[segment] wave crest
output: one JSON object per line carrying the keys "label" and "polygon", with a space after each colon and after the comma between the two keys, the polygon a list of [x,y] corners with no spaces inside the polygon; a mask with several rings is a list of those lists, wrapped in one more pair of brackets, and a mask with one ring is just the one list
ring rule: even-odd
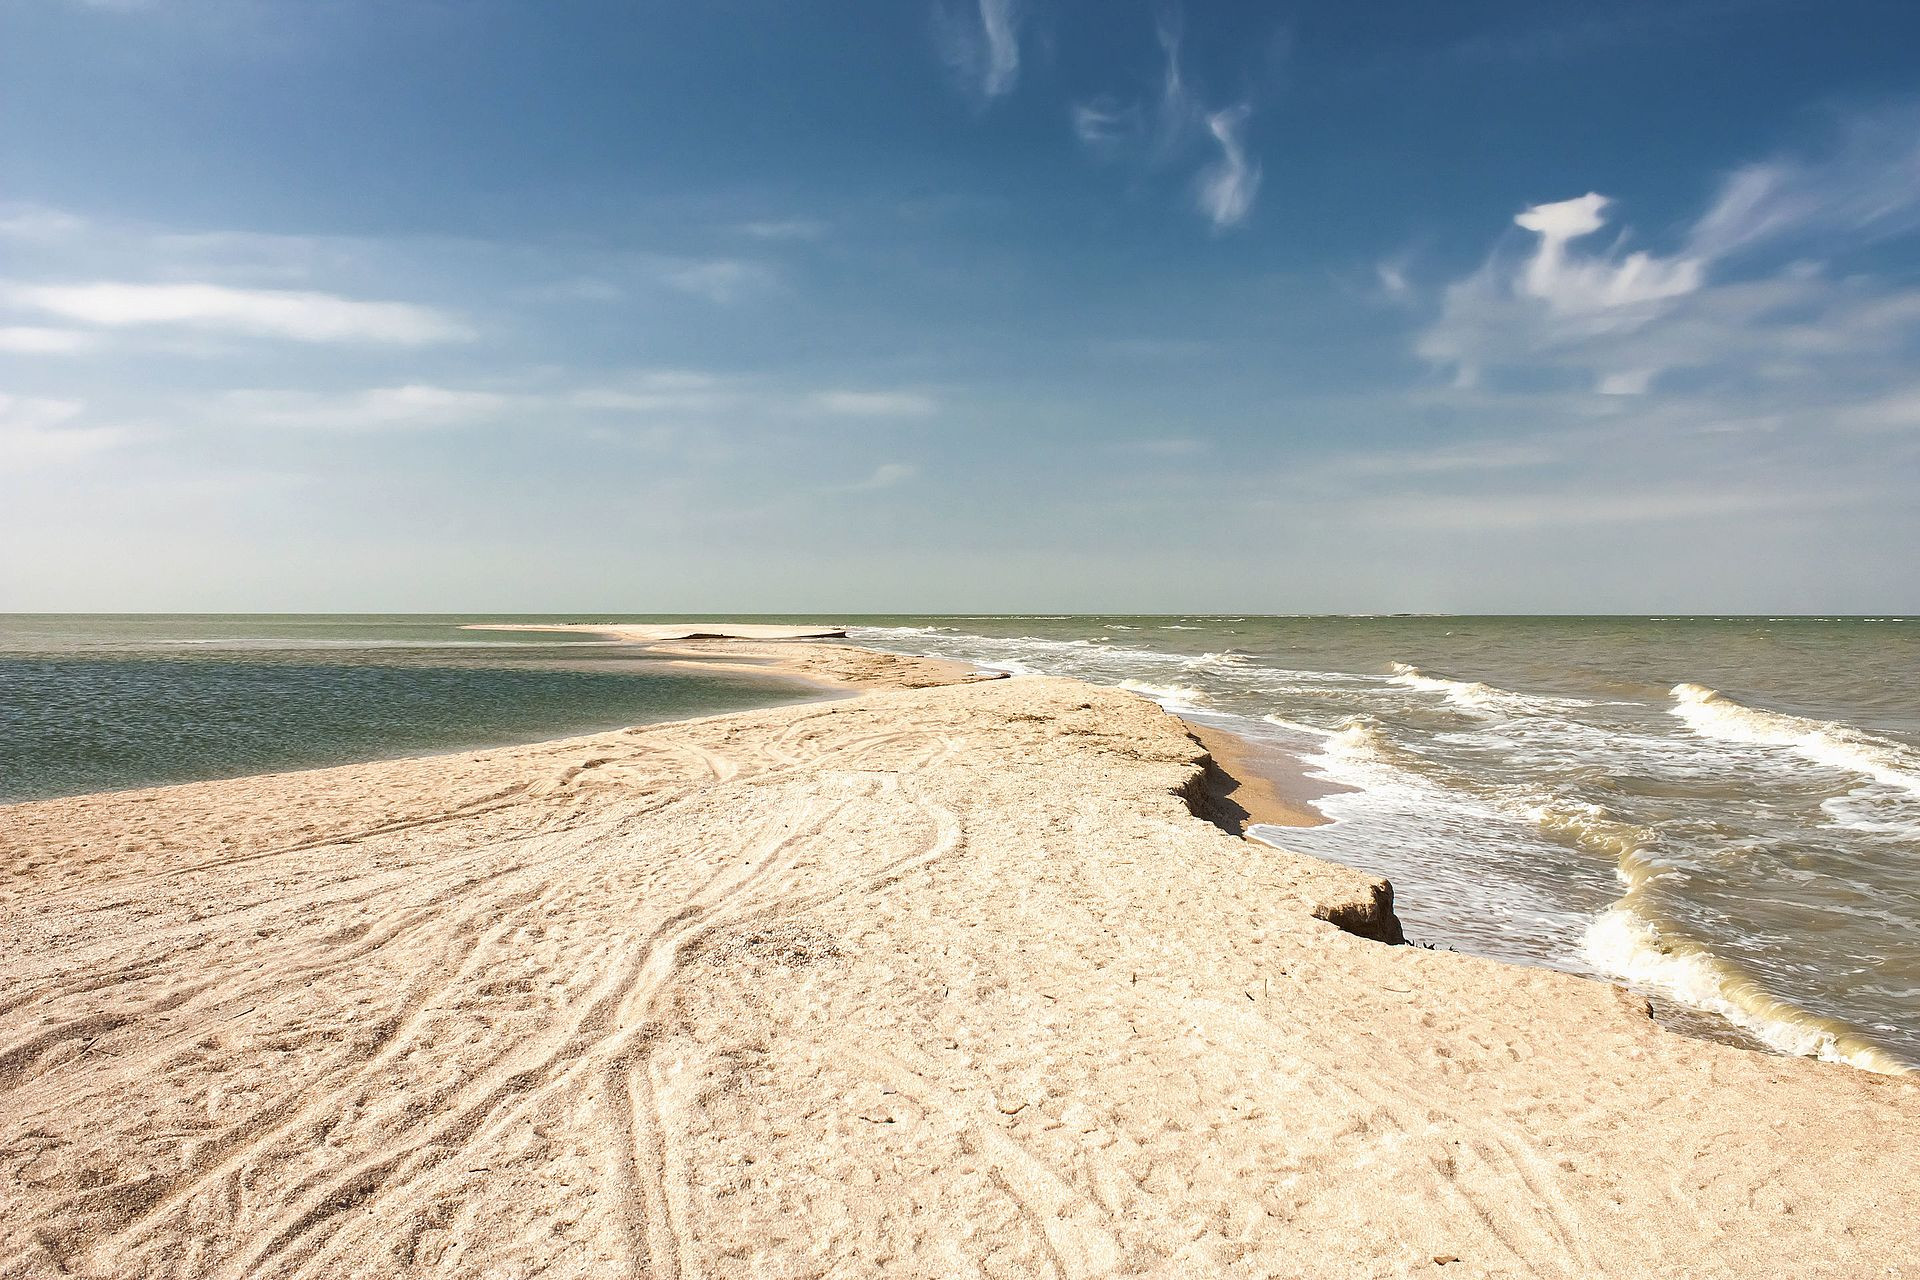
{"label": "wave crest", "polygon": [[1205,691],[1190,686],[1170,684],[1159,684],[1136,679],[1124,679],[1116,687],[1143,695],[1170,709],[1205,707],[1211,700]]}
{"label": "wave crest", "polygon": [[1671,690],[1676,705],[1670,711],[1698,735],[1724,742],[1783,747],[1814,763],[1867,776],[1880,783],[1920,797],[1920,754],[1903,744],[1876,737],[1843,723],[1816,720],[1748,706],[1709,687],[1683,682]]}
{"label": "wave crest", "polygon": [[1586,932],[1586,956],[1597,968],[1728,1020],[1780,1052],[1832,1061],[1883,1074],[1909,1074],[1914,1068],[1839,1024],[1821,1018],[1771,995],[1725,960],[1679,936],[1667,935],[1629,906],[1620,904],[1596,917]]}

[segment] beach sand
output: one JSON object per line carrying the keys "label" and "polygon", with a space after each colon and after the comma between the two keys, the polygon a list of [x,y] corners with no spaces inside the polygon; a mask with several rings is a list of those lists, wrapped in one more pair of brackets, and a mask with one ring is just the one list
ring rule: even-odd
{"label": "beach sand", "polygon": [[1380,881],[1230,835],[1205,752],[1181,723],[1140,697],[1050,677],[934,685],[954,672],[837,646],[791,644],[773,652],[794,671],[879,688],[858,697],[478,752],[0,808],[0,1171],[0,1276],[196,1276],[1854,1276],[1903,1274],[1920,1199],[1920,1091],[1913,1082],[1667,1034],[1623,991],[1563,975],[1371,940],[1395,931]]}

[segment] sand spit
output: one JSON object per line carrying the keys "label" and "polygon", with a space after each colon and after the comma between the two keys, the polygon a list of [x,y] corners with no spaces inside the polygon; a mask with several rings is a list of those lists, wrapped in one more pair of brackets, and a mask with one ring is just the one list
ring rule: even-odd
{"label": "sand spit", "polygon": [[701,624],[689,629],[611,624],[466,624],[462,629],[543,632],[575,632],[602,636],[652,658],[669,660],[676,666],[726,670],[737,675],[745,670],[838,691],[929,687],[1004,678],[1001,673],[981,672],[962,662],[881,652],[850,645],[805,642],[844,637],[844,628],[719,623]]}
{"label": "sand spit", "polygon": [[499,1276],[1850,1276],[1900,1274],[1920,1200],[1920,1091],[1909,1081],[1685,1039],[1658,1030],[1639,1003],[1602,984],[1356,937],[1385,927],[1378,881],[1233,836],[1204,820],[1206,756],[1180,723],[1143,699],[1060,679],[1028,678],[893,692],[498,750],[0,808],[0,1174],[0,1276]]}
{"label": "sand spit", "polygon": [[461,629],[500,631],[578,633],[593,634],[630,642],[648,642],[686,640],[790,640],[840,638],[846,635],[846,628],[835,626],[803,626],[715,622],[678,625],[601,624],[595,623],[530,624],[496,623],[463,624]]}

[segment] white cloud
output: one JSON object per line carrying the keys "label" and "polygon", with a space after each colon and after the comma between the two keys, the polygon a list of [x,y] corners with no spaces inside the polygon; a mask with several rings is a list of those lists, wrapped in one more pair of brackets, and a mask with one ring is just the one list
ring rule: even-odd
{"label": "white cloud", "polygon": [[796,219],[750,221],[739,224],[736,230],[755,239],[770,241],[792,241],[817,240],[826,235],[830,228],[827,223],[819,220],[795,218]]}
{"label": "white cloud", "polygon": [[736,392],[715,386],[690,385],[676,388],[668,385],[657,385],[652,388],[588,388],[569,393],[565,399],[575,407],[601,412],[638,413],[711,414],[734,409],[742,403],[742,396]]}
{"label": "white cloud", "polygon": [[1199,175],[1197,191],[1200,207],[1217,230],[1236,225],[1245,220],[1251,210],[1261,182],[1261,167],[1248,157],[1241,134],[1251,109],[1247,103],[1236,107],[1211,113],[1207,117],[1207,129],[1221,150],[1221,157]]}
{"label": "white cloud", "polygon": [[1911,106],[1853,117],[1840,125],[1835,142],[1824,154],[1813,156],[1782,155],[1741,168],[1726,178],[1712,207],[1696,222],[1690,237],[1690,252],[1714,260],[1774,245],[1824,237],[1841,237],[1853,242],[1866,242],[1920,230],[1920,108]]}
{"label": "white cloud", "polygon": [[34,205],[0,205],[0,238],[31,241],[57,241],[75,236],[86,228],[86,222],[77,216],[65,211]]}
{"label": "white cloud", "polygon": [[1735,490],[1669,486],[1658,490],[1642,489],[1625,493],[1596,493],[1587,488],[1551,493],[1519,493],[1397,497],[1362,505],[1367,519],[1389,527],[1431,530],[1517,530],[1572,526],[1720,521],[1731,515],[1816,509],[1843,503],[1849,496],[1794,488]]}
{"label": "white cloud", "polygon": [[1619,370],[1603,374],[1595,386],[1598,393],[1605,395],[1643,395],[1649,390],[1658,370],[1646,368]]}
{"label": "white cloud", "polygon": [[1477,271],[1445,288],[1438,314],[1417,340],[1416,350],[1464,387],[1509,375],[1583,380],[1590,392],[1627,397],[1652,394],[1673,372],[1737,387],[1813,382],[1849,383],[1853,395],[1872,394],[1888,373],[1874,364],[1910,357],[1920,318],[1920,290],[1893,286],[1853,269],[1839,269],[1838,260],[1887,237],[1920,231],[1920,106],[1848,120],[1823,154],[1779,156],[1735,170],[1668,256],[1613,243],[1590,249],[1585,244],[1612,221],[1613,203],[1599,192],[1528,207],[1514,221],[1534,237],[1524,258],[1497,249]]}
{"label": "white cloud", "polygon": [[848,488],[854,491],[874,491],[892,488],[915,478],[919,473],[918,467],[912,464],[896,462],[888,462],[878,465],[867,479]]}
{"label": "white cloud", "polygon": [[936,10],[937,30],[943,57],[955,73],[986,100],[1003,97],[1016,86],[1020,63],[1019,28],[1022,15],[1017,0],[977,0],[977,12],[957,11],[944,7]]}
{"label": "white cloud", "polygon": [[113,448],[129,438],[129,432],[113,427],[81,425],[76,421],[87,407],[81,402],[67,399],[23,397],[0,393],[0,473],[10,473],[80,460]]}
{"label": "white cloud", "polygon": [[1387,298],[1398,301],[1407,299],[1414,291],[1406,273],[1406,263],[1402,260],[1389,260],[1375,263],[1375,276],[1381,290]]}
{"label": "white cloud", "polygon": [[1164,158],[1200,123],[1206,113],[1193,99],[1187,87],[1181,67],[1180,54],[1182,39],[1177,10],[1163,9],[1156,19],[1156,38],[1161,47],[1164,59],[1161,93],[1155,112],[1155,145],[1157,153]]}
{"label": "white cloud", "polygon": [[1592,234],[1605,226],[1604,212],[1612,202],[1595,192],[1572,200],[1532,206],[1515,217],[1515,224],[1538,235],[1538,247],[1521,272],[1519,283],[1523,292],[1546,302],[1551,310],[1562,315],[1599,315],[1687,294],[1697,290],[1703,281],[1703,262],[1691,256],[1660,260],[1645,252],[1634,252],[1616,260],[1608,255],[1581,256],[1568,254],[1569,243]]}
{"label": "white cloud", "polygon": [[771,276],[767,269],[757,264],[734,259],[713,259],[672,264],[663,270],[662,277],[671,287],[718,305],[727,305],[763,288],[771,282]]}
{"label": "white cloud", "polygon": [[1128,102],[1106,93],[1072,104],[1068,115],[1077,139],[1094,155],[1104,161],[1130,155],[1144,171],[1189,165],[1204,146],[1215,153],[1192,177],[1192,193],[1196,206],[1217,231],[1242,223],[1252,211],[1261,183],[1262,167],[1246,148],[1245,131],[1253,109],[1251,100],[1214,110],[1204,105],[1189,86],[1181,66],[1182,39],[1176,10],[1162,9],[1156,24],[1156,35],[1165,60],[1159,97],[1150,103]]}
{"label": "white cloud", "polygon": [[1115,447],[1124,452],[1159,458],[1191,457],[1209,451],[1209,443],[1203,439],[1192,437],[1158,437],[1119,442]]}
{"label": "white cloud", "polygon": [[1142,112],[1138,105],[1121,103],[1109,96],[1102,95],[1089,101],[1072,104],[1069,110],[1069,117],[1076,136],[1081,143],[1097,154],[1105,156],[1114,154],[1141,136],[1144,130]]}
{"label": "white cloud", "polygon": [[419,345],[472,338],[470,329],[441,311],[406,303],[355,300],[328,293],[238,288],[206,283],[161,284],[95,282],[51,285],[12,284],[0,289],[0,299],[16,307],[46,313],[72,322],[110,328],[175,326],[301,341]]}
{"label": "white cloud", "polygon": [[223,394],[217,415],[237,425],[277,428],[364,431],[465,426],[496,418],[515,402],[510,398],[494,392],[454,389],[420,383],[337,394],[290,390],[241,390]]}
{"label": "white cloud", "polygon": [[1920,384],[1902,388],[1864,402],[1848,406],[1834,416],[1837,424],[1851,429],[1875,431],[1920,429]]}
{"label": "white cloud", "polygon": [[1478,271],[1444,289],[1439,315],[1415,343],[1419,355],[1452,372],[1457,386],[1472,386],[1486,373],[1529,368],[1581,375],[1595,391],[1612,395],[1644,394],[1665,369],[1705,366],[1725,358],[1732,346],[1748,346],[1739,332],[1754,333],[1765,312],[1790,295],[1800,303],[1819,288],[1813,276],[1784,281],[1769,293],[1737,285],[1708,289],[1710,260],[1687,253],[1663,257],[1641,250],[1622,254],[1616,245],[1590,252],[1577,244],[1603,228],[1612,201],[1594,192],[1577,198],[1527,207],[1513,221],[1535,237],[1532,253],[1519,260],[1496,253]]}
{"label": "white cloud", "polygon": [[840,391],[816,392],[812,402],[824,412],[836,415],[886,417],[923,416],[934,411],[936,404],[930,396],[914,392]]}
{"label": "white cloud", "polygon": [[72,354],[93,345],[94,336],[86,332],[68,329],[30,326],[0,327],[0,353],[17,354]]}

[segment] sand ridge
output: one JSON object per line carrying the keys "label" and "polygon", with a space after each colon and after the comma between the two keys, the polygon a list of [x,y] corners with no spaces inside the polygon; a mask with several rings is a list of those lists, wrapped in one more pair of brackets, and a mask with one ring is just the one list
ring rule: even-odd
{"label": "sand ridge", "polygon": [[475,753],[0,808],[0,900],[8,933],[0,987],[0,1276],[1197,1276],[1775,1276],[1898,1274],[1919,1200],[1920,1093],[1911,1083],[1662,1033],[1622,992],[1566,976],[1363,939],[1328,922],[1378,917],[1376,880],[1232,836],[1204,820],[1206,756],[1180,723],[1140,697],[1060,679],[1027,678],[914,689]]}
{"label": "sand ridge", "polygon": [[689,640],[790,640],[843,638],[847,629],[834,625],[814,626],[725,622],[697,622],[682,624],[544,623],[462,623],[462,630],[594,634],[623,642],[636,643]]}
{"label": "sand ridge", "polygon": [[872,650],[849,644],[816,643],[845,637],[845,628],[699,622],[685,627],[616,624],[572,623],[568,624],[465,624],[462,629],[589,634],[679,667],[757,673],[836,691],[917,688],[1003,678],[1002,673],[981,671],[964,662]]}

